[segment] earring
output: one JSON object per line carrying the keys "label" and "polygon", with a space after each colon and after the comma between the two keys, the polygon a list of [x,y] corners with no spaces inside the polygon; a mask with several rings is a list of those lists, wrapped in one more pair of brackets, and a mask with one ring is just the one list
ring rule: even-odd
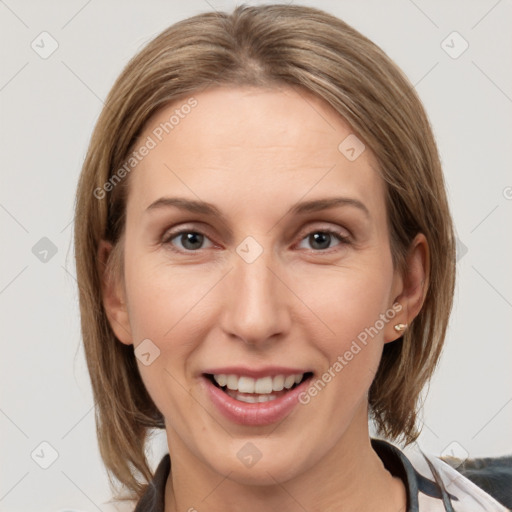
{"label": "earring", "polygon": [[394,324],[394,328],[397,332],[401,332],[405,330],[408,326],[408,324],[400,323],[395,325]]}

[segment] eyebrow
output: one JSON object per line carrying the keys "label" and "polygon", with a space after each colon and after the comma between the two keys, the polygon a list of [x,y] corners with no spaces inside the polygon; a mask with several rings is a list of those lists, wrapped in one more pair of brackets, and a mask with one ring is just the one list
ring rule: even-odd
{"label": "eyebrow", "polygon": [[[363,212],[365,216],[370,217],[369,209],[360,201],[354,198],[342,197],[332,197],[301,202],[292,206],[284,215],[293,214],[304,214],[317,212],[337,207],[348,206],[354,207]],[[225,220],[221,211],[214,205],[207,202],[175,197],[162,197],[153,202],[146,208],[146,212],[157,210],[164,208],[175,207],[179,209],[195,213],[208,215]]]}

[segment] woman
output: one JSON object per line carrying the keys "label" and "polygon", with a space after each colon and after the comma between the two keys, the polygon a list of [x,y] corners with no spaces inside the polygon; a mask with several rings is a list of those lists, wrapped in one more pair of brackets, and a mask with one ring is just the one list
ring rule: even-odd
{"label": "woman", "polygon": [[[171,26],[135,56],[115,83],[95,129],[79,183],[76,210],[75,241],[84,345],[96,401],[99,445],[107,469],[138,501],[135,511],[222,510],[347,510],[370,511],[505,510],[500,504],[438,459],[421,458],[414,464],[393,444],[369,437],[369,414],[382,437],[410,444],[418,437],[416,421],[419,394],[432,374],[442,348],[453,297],[455,253],[453,231],[437,149],[426,114],[411,84],[383,51],[345,23],[321,11],[299,6],[238,7],[232,14],[212,13],[196,16]],[[169,450],[153,476],[146,459],[145,442],[151,428],[165,428]]]}

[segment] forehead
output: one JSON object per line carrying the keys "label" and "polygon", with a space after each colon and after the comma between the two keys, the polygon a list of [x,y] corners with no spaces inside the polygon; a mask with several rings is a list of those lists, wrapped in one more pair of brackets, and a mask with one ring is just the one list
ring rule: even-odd
{"label": "forehead", "polygon": [[294,203],[304,197],[309,200],[338,192],[364,200],[369,209],[382,210],[384,202],[384,188],[377,171],[377,162],[368,147],[356,159],[352,158],[364,148],[344,119],[321,99],[305,91],[289,87],[277,89],[243,88],[223,88],[219,87],[192,95],[162,109],[150,120],[135,147],[151,146],[132,172],[128,204],[141,211],[161,195],[170,194],[204,199],[225,204],[231,203],[241,209],[251,208],[253,212],[267,210],[269,206]]}

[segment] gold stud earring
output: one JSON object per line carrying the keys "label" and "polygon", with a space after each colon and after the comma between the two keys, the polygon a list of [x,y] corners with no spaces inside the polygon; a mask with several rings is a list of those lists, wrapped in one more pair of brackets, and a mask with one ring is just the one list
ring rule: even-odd
{"label": "gold stud earring", "polygon": [[408,325],[403,323],[399,323],[399,324],[394,325],[394,329],[398,332],[401,332],[405,330],[408,326]]}

